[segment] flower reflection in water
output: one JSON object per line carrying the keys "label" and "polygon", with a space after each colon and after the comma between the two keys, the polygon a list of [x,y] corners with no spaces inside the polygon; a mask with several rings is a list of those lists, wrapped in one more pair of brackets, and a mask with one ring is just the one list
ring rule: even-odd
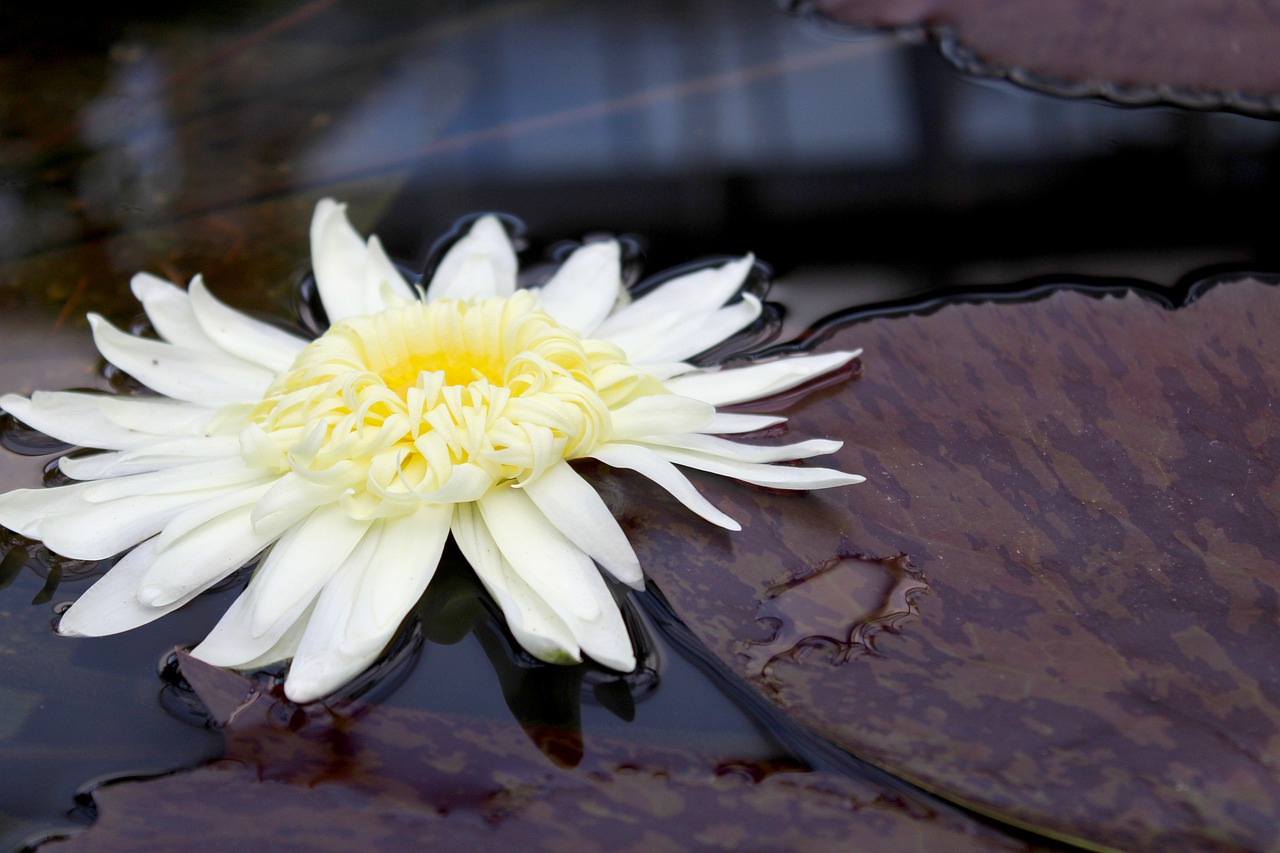
{"label": "flower reflection in water", "polygon": [[226,727],[247,703],[265,702],[272,704],[271,717],[287,729],[321,731],[332,727],[336,718],[361,716],[396,693],[430,645],[455,645],[472,636],[492,667],[507,708],[535,746],[558,767],[575,767],[583,756],[582,702],[598,706],[627,723],[634,719],[637,704],[652,695],[659,685],[659,653],[637,611],[625,599],[620,607],[636,646],[637,666],[631,673],[620,673],[589,661],[570,666],[550,664],[537,660],[521,647],[501,617],[501,611],[455,548],[447,548],[431,589],[410,615],[410,624],[368,669],[326,698],[324,705],[298,706],[283,695],[283,676],[278,665],[247,674],[249,678],[215,677],[204,663],[179,650],[169,655],[161,666],[162,702],[172,715],[196,726]]}

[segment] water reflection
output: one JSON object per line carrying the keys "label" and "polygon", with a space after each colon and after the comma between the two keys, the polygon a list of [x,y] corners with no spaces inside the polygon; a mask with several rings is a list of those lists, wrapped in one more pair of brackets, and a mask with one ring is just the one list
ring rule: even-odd
{"label": "water reflection", "polygon": [[103,93],[87,103],[77,120],[83,145],[90,152],[76,170],[74,195],[84,210],[90,227],[114,224],[121,212],[142,211],[164,204],[186,184],[179,139],[170,116],[170,106],[163,90],[167,71],[159,59],[141,45],[120,45],[110,53],[113,61]]}
{"label": "water reflection", "polygon": [[[93,579],[104,573],[115,563],[117,558],[92,561],[71,559],[52,552],[40,544],[0,527],[0,591],[14,584],[23,570],[28,570],[44,580],[43,584],[31,601],[32,605],[44,605],[50,602],[64,579],[71,580]],[[63,602],[54,611],[56,616],[66,607]]]}
{"label": "water reflection", "polygon": [[[0,149],[0,256],[14,261],[97,236],[116,242],[109,264],[120,273],[162,260],[163,252],[138,252],[145,228],[232,211],[231,229],[262,213],[262,202],[306,188],[380,179],[369,203],[388,212],[377,228],[391,244],[409,246],[472,209],[514,209],[550,234],[601,226],[647,233],[675,259],[695,251],[756,249],[786,269],[800,261],[847,262],[854,244],[863,263],[910,261],[927,239],[935,266],[1028,255],[1022,207],[1040,211],[1035,244],[1104,249],[1134,235],[1155,246],[1221,244],[1237,253],[1259,250],[1261,232],[1232,211],[1223,222],[1190,214],[1200,234],[1168,232],[1180,221],[1163,204],[1169,187],[1192,184],[1204,198],[1256,194],[1274,178],[1277,125],[1232,116],[1127,110],[1033,95],[1005,85],[963,81],[928,47],[907,47],[885,36],[834,37],[762,5],[713,0],[675,5],[652,0],[617,9],[576,2],[504,2],[380,13],[322,4],[303,13],[280,2],[254,15],[222,14],[199,40],[188,22],[136,21],[119,29],[108,51],[85,53],[74,76],[60,63],[24,56],[39,90],[77,107],[68,112],[0,86],[14,132]],[[1063,232],[1090,199],[1124,199],[1134,215],[1117,218],[1099,203],[1092,248]],[[106,281],[102,270],[89,270],[96,288]],[[1095,160],[1094,175],[1071,165]],[[180,280],[193,271],[171,260]]]}

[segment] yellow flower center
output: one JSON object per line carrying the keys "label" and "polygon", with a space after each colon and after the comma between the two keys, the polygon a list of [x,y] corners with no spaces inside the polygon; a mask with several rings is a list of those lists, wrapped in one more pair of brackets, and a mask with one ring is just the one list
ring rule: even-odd
{"label": "yellow flower center", "polygon": [[475,500],[496,483],[532,479],[557,461],[585,456],[610,437],[610,411],[638,397],[668,392],[658,381],[626,363],[623,350],[607,342],[583,339],[542,312],[534,294],[521,290],[509,298],[414,303],[372,315],[344,319],[302,350],[292,367],[279,376],[252,412],[242,441],[245,455],[253,462],[290,470],[318,485],[340,488],[347,511],[360,517],[400,514],[422,501],[443,503]]}

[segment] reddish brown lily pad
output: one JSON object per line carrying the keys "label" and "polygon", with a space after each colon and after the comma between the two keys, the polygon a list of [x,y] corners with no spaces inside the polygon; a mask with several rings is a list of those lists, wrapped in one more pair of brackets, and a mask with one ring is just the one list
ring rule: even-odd
{"label": "reddish brown lily pad", "polygon": [[1222,106],[1270,113],[1280,106],[1280,66],[1273,60],[1280,48],[1280,12],[1273,5],[1245,0],[1093,0],[1087,3],[1047,3],[1025,0],[818,0],[811,5],[830,17],[870,27],[926,27],[944,42],[950,56],[967,71],[1000,76],[1069,94],[1100,95],[1127,102],[1169,101],[1191,106]]}
{"label": "reddish brown lily pad", "polygon": [[715,531],[629,480],[623,507],[642,561],[679,614],[720,658],[799,720],[888,770],[1002,820],[1094,845],[1153,850],[1276,849],[1280,793],[1280,340],[1280,289],[1255,280],[1217,285],[1188,307],[1172,311],[1135,294],[1103,297],[1065,290],[1033,302],[956,304],[927,315],[880,316],[842,328],[822,348],[865,346],[863,373],[843,386],[820,390],[790,407],[791,435],[845,438],[837,465],[869,476],[865,485],[806,495],[781,495],[706,477],[698,485],[746,528],[736,535]]}
{"label": "reddish brown lily pad", "polygon": [[573,771],[552,764],[517,727],[396,707],[349,704],[332,711],[318,705],[302,710],[247,680],[186,658],[182,668],[224,727],[229,747],[223,760],[189,773],[103,786],[94,792],[100,819],[82,836],[49,847],[101,851],[152,849],[217,850],[241,849],[310,850],[502,849],[507,843],[524,850],[580,851],[722,849],[873,849],[881,851],[1028,849],[956,817],[921,812],[844,776],[796,771],[785,763],[723,764],[707,756],[604,739],[589,741],[584,762]]}

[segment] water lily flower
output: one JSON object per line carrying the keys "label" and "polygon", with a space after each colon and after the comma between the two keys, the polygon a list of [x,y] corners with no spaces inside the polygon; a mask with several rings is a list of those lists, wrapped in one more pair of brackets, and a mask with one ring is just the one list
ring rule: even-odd
{"label": "water lily flower", "polygon": [[642,569],[625,535],[599,495],[570,463],[589,458],[648,477],[705,520],[733,531],[740,526],[701,496],[677,465],[774,488],[808,490],[853,484],[864,478],[832,469],[770,464],[833,453],[842,443],[826,439],[764,447],[719,437],[763,429],[784,419],[716,410],[792,388],[849,362],[856,351],[806,355],[730,369],[698,368],[687,361],[751,324],[762,310],[758,299],[742,290],[751,257],[677,277],[632,301],[623,285],[617,242],[590,242],[572,253],[545,285],[518,289],[516,253],[499,219],[482,216],[443,257],[424,292],[415,292],[373,236],[366,243],[348,222],[344,206],[326,199],[316,207],[310,233],[315,281],[331,327],[311,342],[218,302],[198,275],[186,290],[144,273],[131,282],[159,339],[133,336],[90,314],[95,343],[105,358],[159,396],[55,392],[0,397],[0,406],[25,423],[60,440],[106,452],[60,460],[70,485],[0,494],[0,523],[66,557],[93,560],[128,552],[62,616],[61,634],[99,636],[135,628],[180,607],[268,549],[245,589],[193,654],[213,665],[249,669],[292,658],[284,689],[294,702],[312,701],[339,688],[374,662],[425,591],[450,533],[526,650],[547,662],[577,662],[584,656],[623,672],[636,666],[631,640],[600,567],[626,585],[642,587]]}

